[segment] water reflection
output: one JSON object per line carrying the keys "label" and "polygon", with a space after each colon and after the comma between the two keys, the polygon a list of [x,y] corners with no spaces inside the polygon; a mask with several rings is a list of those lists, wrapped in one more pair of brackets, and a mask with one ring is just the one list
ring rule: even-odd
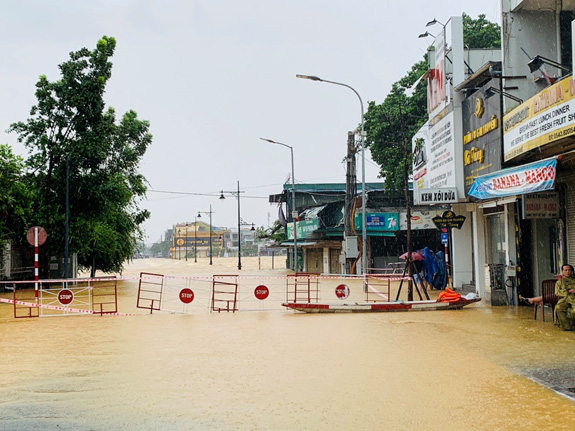
{"label": "water reflection", "polygon": [[[558,331],[551,323],[532,320],[532,309],[476,306],[457,311],[406,313],[308,315],[278,310],[218,314],[200,313],[189,315],[159,313],[125,317],[72,316],[13,320],[11,306],[0,303],[0,359],[0,430],[58,429],[63,430],[311,430],[325,429],[408,430],[414,429],[447,430],[514,430],[575,429],[575,403],[525,377],[535,372],[573,366],[575,335]],[[198,264],[152,260],[135,262],[124,275],[137,275],[141,269],[177,274],[225,272],[227,261],[212,268]],[[120,290],[120,311],[143,313],[135,308],[136,283],[127,280]],[[259,266],[245,257],[246,274],[282,275],[283,271]],[[229,273],[236,262],[230,259]]]}

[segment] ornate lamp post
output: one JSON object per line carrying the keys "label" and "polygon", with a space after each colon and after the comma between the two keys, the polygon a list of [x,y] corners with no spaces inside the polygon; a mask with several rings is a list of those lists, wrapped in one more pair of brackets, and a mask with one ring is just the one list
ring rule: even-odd
{"label": "ornate lamp post", "polygon": [[241,255],[241,224],[242,224],[241,220],[240,199],[240,193],[242,193],[245,191],[240,191],[239,181],[237,181],[237,191],[227,191],[221,190],[221,194],[219,199],[225,199],[224,193],[228,193],[237,197],[237,201],[238,205],[237,210],[238,235],[238,270],[242,270]]}
{"label": "ornate lamp post", "polygon": [[187,263],[187,253],[188,235],[187,229],[189,224],[186,221],[185,228],[185,240],[184,238],[185,244],[185,260]]}
{"label": "ornate lamp post", "polygon": [[195,216],[194,221],[194,262],[197,263],[197,216]]}
{"label": "ornate lamp post", "polygon": [[212,254],[213,256],[212,249],[212,213],[213,215],[211,203],[209,212],[205,212],[199,211],[198,212],[197,218],[201,218],[201,214],[209,214],[209,229],[210,233],[209,240],[209,249],[210,255],[209,264],[212,265]]}

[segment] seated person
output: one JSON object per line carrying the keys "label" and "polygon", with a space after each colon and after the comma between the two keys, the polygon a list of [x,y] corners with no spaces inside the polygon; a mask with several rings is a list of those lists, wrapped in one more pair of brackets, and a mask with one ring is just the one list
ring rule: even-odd
{"label": "seated person", "polygon": [[557,281],[555,288],[555,295],[559,298],[555,310],[560,328],[566,331],[573,331],[575,324],[573,313],[573,307],[575,304],[575,279],[573,266],[565,263],[562,267],[562,278]]}

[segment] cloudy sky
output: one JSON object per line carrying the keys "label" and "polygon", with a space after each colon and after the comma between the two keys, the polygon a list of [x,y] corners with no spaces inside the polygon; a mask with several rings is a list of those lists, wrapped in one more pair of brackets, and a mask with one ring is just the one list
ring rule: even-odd
{"label": "cloudy sky", "polygon": [[[435,3],[425,0],[97,0],[1,0],[0,33],[2,60],[0,64],[0,130],[2,143],[11,143],[19,154],[25,154],[14,136],[4,133],[10,123],[25,120],[35,100],[34,87],[40,74],[46,74],[50,80],[58,79],[57,65],[67,60],[70,52],[85,47],[92,49],[103,34],[117,39],[112,78],[107,88],[106,101],[120,115],[131,108],[150,123],[154,139],[141,168],[149,183],[148,199],[140,204],[152,212],[145,226],[148,244],[159,240],[177,222],[193,222],[198,211],[207,212],[212,206],[214,226],[237,226],[237,200],[231,195],[219,201],[219,190],[234,191],[240,181],[242,220],[267,228],[277,217],[277,207],[268,203],[268,195],[279,193],[291,170],[290,149],[260,141],[261,136],[293,146],[296,183],[343,182],[347,132],[356,128],[361,116],[359,98],[345,87],[295,78],[295,74],[308,74],[350,85],[360,94],[366,108],[369,101],[382,102],[392,86],[423,56],[431,39],[417,38],[424,30],[437,35],[442,26],[425,27],[434,18],[444,23],[452,16],[465,12],[475,18],[483,12],[489,20],[500,23],[500,1],[444,0]],[[366,152],[366,181],[376,181],[379,170]]]}

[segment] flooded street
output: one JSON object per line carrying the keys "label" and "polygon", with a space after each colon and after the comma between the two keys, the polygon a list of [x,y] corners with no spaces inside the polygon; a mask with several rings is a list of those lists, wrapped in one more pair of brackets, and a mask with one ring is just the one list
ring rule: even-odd
{"label": "flooded street", "polygon": [[[350,430],[508,430],[575,429],[575,401],[533,381],[559,369],[575,369],[575,334],[562,332],[553,326],[548,312],[546,322],[533,320],[532,308],[489,307],[481,302],[457,311],[359,314],[302,314],[280,309],[231,313],[209,313],[206,308],[193,314],[150,313],[136,308],[137,282],[128,280],[120,282],[119,311],[139,314],[135,316],[73,316],[14,319],[11,304],[0,303],[0,430]],[[201,261],[135,260],[124,273],[125,277],[137,276],[143,271],[181,276],[234,273],[236,259],[216,259],[212,267]],[[276,258],[274,270],[269,260],[258,263],[258,258],[245,258],[242,273],[281,278],[285,273],[283,260]],[[575,388],[575,380],[564,386]]]}

